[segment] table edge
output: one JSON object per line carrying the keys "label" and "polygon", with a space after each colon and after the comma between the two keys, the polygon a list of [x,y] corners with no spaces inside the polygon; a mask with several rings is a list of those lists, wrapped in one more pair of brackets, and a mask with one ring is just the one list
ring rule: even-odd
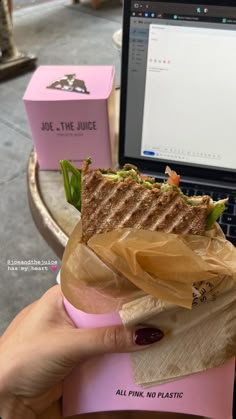
{"label": "table edge", "polygon": [[68,240],[68,236],[64,232],[58,225],[48,210],[42,197],[40,191],[37,172],[38,172],[38,168],[37,155],[33,148],[29,156],[27,168],[27,187],[29,207],[30,207],[32,217],[39,231],[47,243],[61,260],[66,245]]}

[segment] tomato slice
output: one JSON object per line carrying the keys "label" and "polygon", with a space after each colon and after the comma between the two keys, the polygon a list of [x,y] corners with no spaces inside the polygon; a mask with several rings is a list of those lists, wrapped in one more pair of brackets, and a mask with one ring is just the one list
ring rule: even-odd
{"label": "tomato slice", "polygon": [[141,179],[144,181],[146,180],[154,183],[155,179],[156,178],[148,177],[150,176],[140,174]]}
{"label": "tomato slice", "polygon": [[165,174],[168,174],[169,178],[167,179],[167,183],[171,185],[174,185],[178,187],[180,182],[180,175],[178,175],[175,171],[171,170],[169,166],[167,166],[165,170]]}

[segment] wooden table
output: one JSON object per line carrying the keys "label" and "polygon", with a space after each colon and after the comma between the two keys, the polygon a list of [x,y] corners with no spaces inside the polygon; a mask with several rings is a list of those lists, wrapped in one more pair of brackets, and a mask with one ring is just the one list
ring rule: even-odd
{"label": "wooden table", "polygon": [[51,247],[60,259],[62,257],[65,247],[69,237],[73,229],[80,218],[80,213],[67,203],[65,197],[62,175],[59,171],[39,171],[36,152],[33,150],[30,155],[28,163],[28,174],[27,179],[29,204],[33,218],[38,229],[50,247]]}

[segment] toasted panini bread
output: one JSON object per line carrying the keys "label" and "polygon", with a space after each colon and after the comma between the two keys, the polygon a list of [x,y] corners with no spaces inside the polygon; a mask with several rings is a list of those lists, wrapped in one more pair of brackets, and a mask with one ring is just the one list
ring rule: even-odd
{"label": "toasted panini bread", "polygon": [[83,241],[86,242],[95,234],[104,233],[119,228],[129,228],[146,229],[154,231],[160,231],[168,233],[185,234],[192,234],[203,235],[206,229],[206,222],[211,202],[210,196],[192,197],[186,197],[175,184],[161,183],[156,183],[154,179],[150,178],[142,179],[141,175],[136,167],[131,165],[125,165],[123,169],[117,172],[110,170],[89,170],[89,162],[84,162],[82,169],[82,209],[81,214],[83,234]]}

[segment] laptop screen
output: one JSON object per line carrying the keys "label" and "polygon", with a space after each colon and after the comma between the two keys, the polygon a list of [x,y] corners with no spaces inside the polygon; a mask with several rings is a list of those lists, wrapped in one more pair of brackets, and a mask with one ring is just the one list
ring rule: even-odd
{"label": "laptop screen", "polygon": [[125,2],[124,11],[122,66],[122,84],[120,134],[120,159],[122,163],[130,161],[153,170],[160,169],[167,163],[178,170],[179,166],[185,167],[188,174],[193,173],[200,167],[203,173],[210,177],[227,173],[227,178],[235,181],[236,169],[236,7],[231,6],[236,2],[215,2],[209,1],[204,4],[196,4],[196,2],[138,1],[133,0]]}

